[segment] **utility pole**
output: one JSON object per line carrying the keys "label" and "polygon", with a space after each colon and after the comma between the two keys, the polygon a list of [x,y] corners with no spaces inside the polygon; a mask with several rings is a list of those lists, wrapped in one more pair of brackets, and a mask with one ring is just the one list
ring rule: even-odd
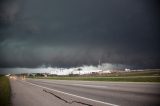
{"label": "utility pole", "polygon": [[101,60],[100,58],[98,62],[100,64],[98,66],[99,70],[103,70],[100,68],[102,67],[101,64]]}

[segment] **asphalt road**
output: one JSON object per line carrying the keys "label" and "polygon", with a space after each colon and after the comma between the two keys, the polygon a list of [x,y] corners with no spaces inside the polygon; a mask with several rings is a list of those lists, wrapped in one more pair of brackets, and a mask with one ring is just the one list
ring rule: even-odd
{"label": "asphalt road", "polygon": [[88,81],[77,81],[55,80],[34,79],[20,80],[12,80],[14,79],[10,80],[11,84],[12,96],[12,105],[15,106],[160,106],[159,97],[160,99],[160,93],[158,92],[160,88],[160,84],[158,83],[142,83],[120,82],[110,82]]}

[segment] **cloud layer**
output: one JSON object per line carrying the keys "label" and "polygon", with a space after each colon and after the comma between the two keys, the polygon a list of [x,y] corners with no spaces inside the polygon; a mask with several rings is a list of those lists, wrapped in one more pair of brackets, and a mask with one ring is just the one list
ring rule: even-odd
{"label": "cloud layer", "polygon": [[37,67],[43,64],[55,66],[60,67],[69,67],[78,66],[86,64],[98,64],[99,60],[106,63],[119,64],[135,65],[137,67],[156,68],[160,68],[160,46],[159,38],[160,32],[160,20],[158,1],[134,0],[111,1],[107,0],[100,0],[102,1],[94,0],[68,0],[70,1],[62,0],[2,0],[0,3],[0,34],[1,38],[0,41],[0,67]]}

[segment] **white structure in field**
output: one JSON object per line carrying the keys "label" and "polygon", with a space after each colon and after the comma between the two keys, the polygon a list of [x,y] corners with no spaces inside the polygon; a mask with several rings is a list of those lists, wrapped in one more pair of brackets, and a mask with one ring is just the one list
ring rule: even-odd
{"label": "white structure in field", "polygon": [[130,72],[131,70],[127,68],[125,70],[126,72]]}
{"label": "white structure in field", "polygon": [[100,71],[97,73],[102,74],[108,74],[112,72],[110,70],[106,70],[104,71]]}
{"label": "white structure in field", "polygon": [[80,70],[76,70],[71,73],[73,74],[77,74],[81,75],[88,74],[97,73],[101,71],[102,70],[84,70],[78,71]]}

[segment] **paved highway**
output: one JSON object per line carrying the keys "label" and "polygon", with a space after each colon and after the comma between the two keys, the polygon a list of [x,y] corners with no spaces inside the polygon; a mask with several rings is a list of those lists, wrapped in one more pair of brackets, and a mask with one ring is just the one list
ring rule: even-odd
{"label": "paved highway", "polygon": [[12,96],[12,105],[15,106],[160,106],[159,97],[160,99],[160,93],[158,92],[160,88],[160,84],[158,83],[148,83],[116,82],[110,82],[88,81],[77,81],[55,80],[34,79],[18,80],[12,80],[14,79],[10,80],[11,84]]}

